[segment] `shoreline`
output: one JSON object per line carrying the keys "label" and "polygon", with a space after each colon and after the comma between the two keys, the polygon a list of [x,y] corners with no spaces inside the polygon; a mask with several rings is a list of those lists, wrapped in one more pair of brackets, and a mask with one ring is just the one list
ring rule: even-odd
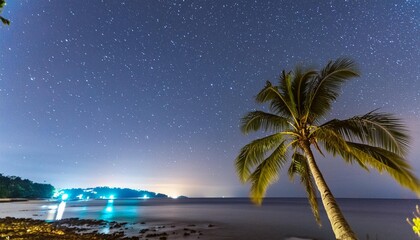
{"label": "shoreline", "polygon": [[[206,224],[178,223],[155,222],[149,223],[144,222],[134,223],[74,218],[70,218],[54,221],[50,221],[28,218],[5,217],[0,219],[0,238],[5,239],[28,240],[51,239],[78,240],[142,240],[149,239],[166,240],[171,239],[175,240],[196,239],[208,240],[221,239],[235,239],[226,235],[223,228],[210,223]],[[315,238],[301,237],[288,237],[283,240],[316,240]]]}
{"label": "shoreline", "polygon": [[221,236],[216,236],[220,229],[215,225],[211,223],[205,224],[181,223],[167,223],[163,222],[145,223],[147,222],[133,223],[99,220],[72,218],[68,218],[51,222],[43,220],[28,218],[5,217],[0,219],[0,238],[11,239],[49,239],[53,238],[64,239],[101,239],[105,240],[112,239],[124,239],[128,240],[133,239],[157,239],[161,240],[172,239],[214,239],[214,237],[221,239],[228,239]]}
{"label": "shoreline", "polygon": [[19,198],[0,198],[0,203],[16,202],[20,202],[29,201],[33,199]]}

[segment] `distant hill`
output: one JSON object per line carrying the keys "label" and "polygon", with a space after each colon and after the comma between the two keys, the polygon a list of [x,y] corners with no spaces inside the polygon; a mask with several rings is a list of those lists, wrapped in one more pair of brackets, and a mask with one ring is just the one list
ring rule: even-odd
{"label": "distant hill", "polygon": [[[80,188],[62,189],[57,192],[51,184],[41,183],[35,183],[27,179],[23,179],[16,176],[5,176],[0,173],[0,199],[12,198],[15,199],[28,199],[49,198],[74,200],[79,199],[111,199],[134,198],[140,198],[144,199],[155,198],[169,198],[169,196],[164,194],[152,192],[144,190],[137,190],[126,188],[95,187],[93,188]],[[178,198],[186,198],[185,196],[181,196]]]}
{"label": "distant hill", "polygon": [[27,198],[31,199],[38,198],[51,198],[54,193],[54,188],[52,185],[43,183],[35,183],[27,179],[23,179],[19,177],[15,176],[4,176],[0,173],[0,198]]}
{"label": "distant hill", "polygon": [[121,188],[99,187],[93,188],[81,188],[63,189],[56,193],[54,197],[62,199],[81,199],[79,200],[86,199],[110,199],[133,198],[141,198],[145,199],[154,198],[168,198],[168,196],[164,194],[152,192],[144,190],[137,190],[126,188]]}

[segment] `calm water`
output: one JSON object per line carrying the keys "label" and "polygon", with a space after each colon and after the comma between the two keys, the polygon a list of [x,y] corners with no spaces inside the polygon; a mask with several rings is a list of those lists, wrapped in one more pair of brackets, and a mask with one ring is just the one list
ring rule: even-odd
{"label": "calm water", "polygon": [[[183,199],[113,200],[71,201],[60,205],[56,202],[38,201],[6,203],[0,203],[0,217],[10,216],[19,217],[28,217],[49,220],[53,220],[58,217],[67,218],[77,217],[82,218],[130,222],[162,222],[169,223],[173,222],[206,223],[215,224],[223,233],[224,239],[282,239],[293,236],[308,237],[320,239],[333,239],[333,234],[330,229],[328,221],[323,210],[321,218],[324,226],[320,229],[315,222],[306,199],[277,198],[265,200],[263,206],[259,207],[252,205],[248,199]],[[339,199],[339,204],[350,224],[360,239],[401,240],[419,239],[412,232],[410,226],[405,222],[406,217],[411,217],[416,205],[420,200]]]}

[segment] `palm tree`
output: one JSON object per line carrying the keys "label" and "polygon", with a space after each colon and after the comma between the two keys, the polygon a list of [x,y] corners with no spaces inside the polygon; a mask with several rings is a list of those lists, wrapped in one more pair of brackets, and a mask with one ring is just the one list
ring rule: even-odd
{"label": "palm tree", "polygon": [[408,143],[409,139],[406,128],[399,119],[390,114],[374,111],[344,120],[335,119],[321,123],[339,94],[342,85],[359,74],[354,62],[349,59],[342,58],[330,62],[322,69],[318,71],[298,68],[291,72],[287,73],[283,71],[279,78],[279,85],[274,85],[268,80],[265,87],[256,96],[257,103],[268,103],[270,112],[258,111],[249,112],[242,118],[241,129],[244,134],[260,130],[270,134],[255,140],[243,147],[235,161],[236,171],[242,183],[251,183],[250,194],[251,200],[260,205],[269,185],[277,180],[280,172],[285,166],[290,156],[291,162],[288,169],[288,173],[291,180],[296,175],[300,176],[300,180],[306,190],[311,208],[316,220],[320,225],[317,197],[315,186],[318,190],[336,239],[357,239],[355,234],[350,227],[339,208],[334,197],[317,165],[311,146],[322,154],[321,147],[334,156],[339,155],[349,164],[356,163],[365,170],[373,168],[381,172],[386,172],[400,184],[416,193],[420,193],[419,181],[414,175],[410,166],[405,159],[408,151]]}

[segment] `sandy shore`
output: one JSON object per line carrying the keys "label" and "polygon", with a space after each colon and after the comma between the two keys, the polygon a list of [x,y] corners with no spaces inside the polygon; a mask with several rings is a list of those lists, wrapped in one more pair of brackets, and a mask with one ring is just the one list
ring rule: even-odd
{"label": "sandy shore", "polygon": [[[227,236],[223,236],[223,230],[217,226],[212,224],[187,224],[183,223],[169,224],[156,224],[143,222],[134,224],[130,223],[111,222],[100,220],[93,220],[73,218],[50,222],[28,218],[19,218],[7,217],[5,218],[0,218],[0,239],[27,240],[47,240],[51,239],[78,240],[115,240],[119,239],[126,240],[138,240],[143,239],[156,240],[167,240],[171,239],[176,240],[200,239],[204,240],[219,239],[234,239]],[[309,238],[305,238],[291,237],[284,240],[312,240]]]}
{"label": "sandy shore", "polygon": [[135,224],[129,223],[111,222],[100,220],[90,220],[74,218],[61,220],[52,222],[48,222],[41,220],[36,220],[28,218],[15,218],[7,217],[0,219],[0,238],[5,239],[23,239],[27,240],[36,239],[102,239],[157,239],[161,240],[170,239],[214,239],[215,236],[218,239],[224,239],[218,236],[218,227],[210,223],[201,225],[181,223],[171,224],[167,223],[157,224],[153,224],[144,222]]}

